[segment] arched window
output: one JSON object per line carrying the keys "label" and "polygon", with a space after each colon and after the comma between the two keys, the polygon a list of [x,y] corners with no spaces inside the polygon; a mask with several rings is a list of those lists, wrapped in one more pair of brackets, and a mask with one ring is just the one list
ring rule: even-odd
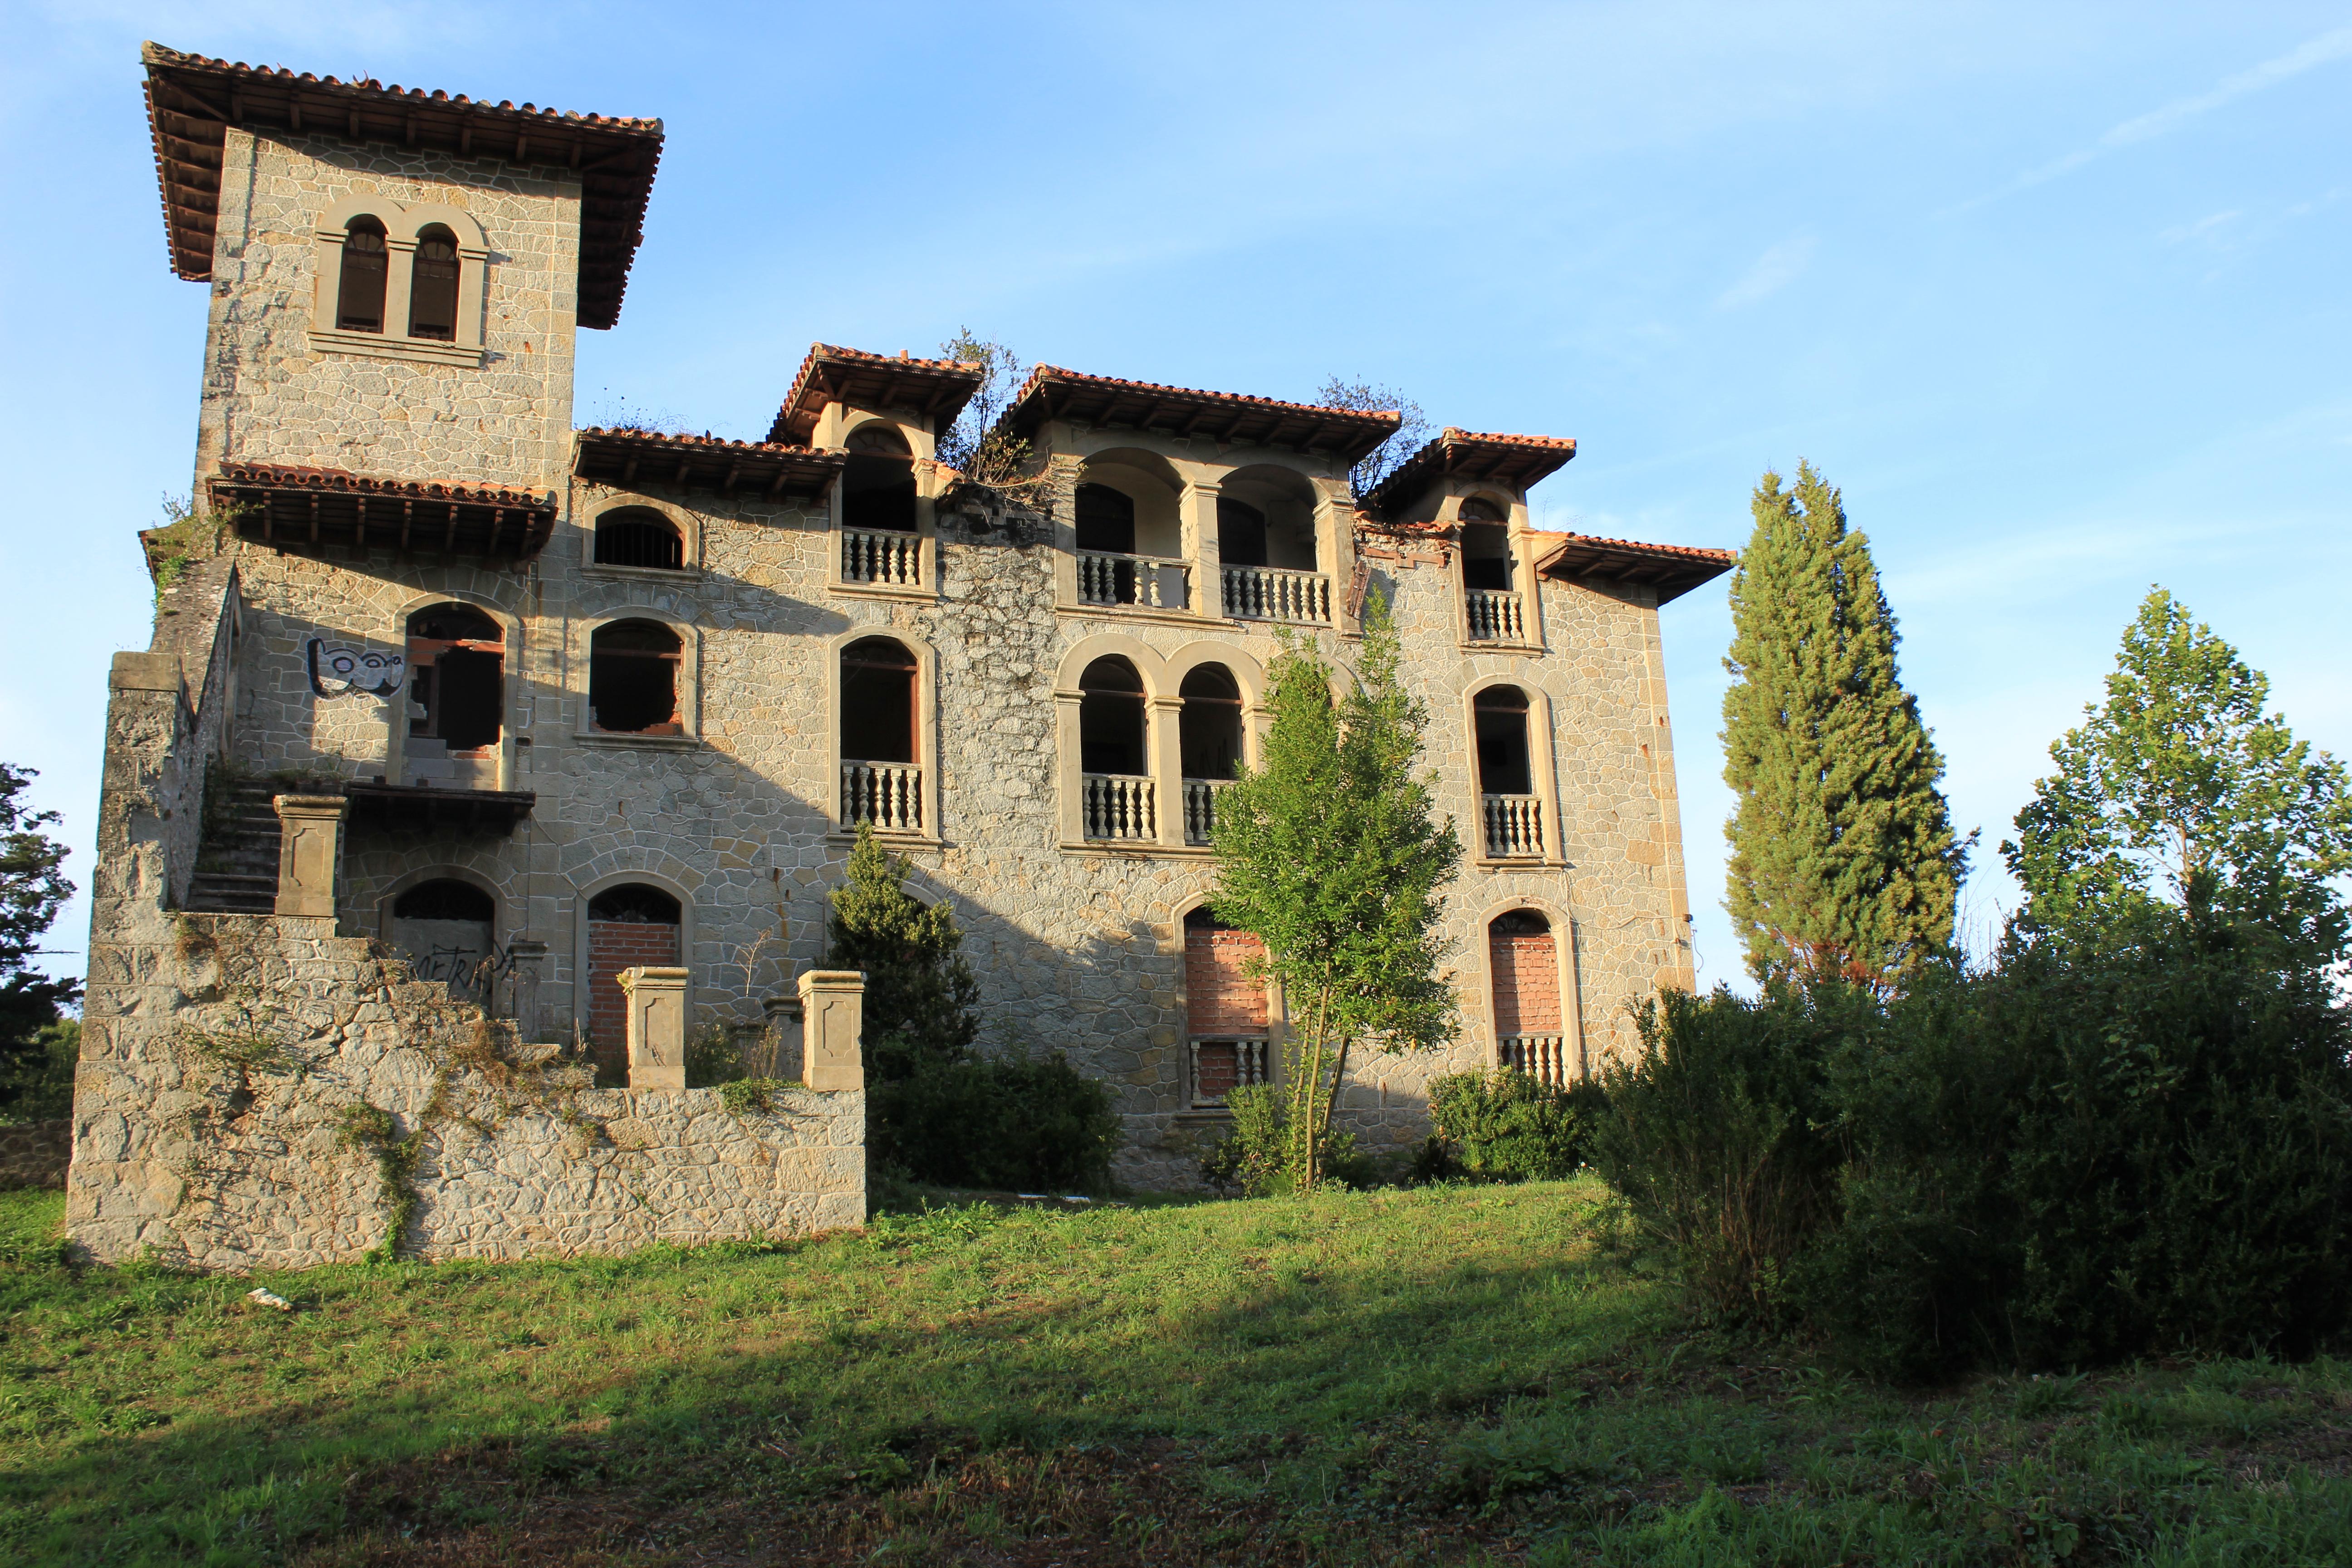
{"label": "arched window", "polygon": [[1531,1073],[1549,1084],[1564,1085],[1571,1070],[1566,1056],[1559,952],[1552,926],[1539,911],[1517,909],[1496,917],[1488,926],[1489,965],[1499,1065]]}
{"label": "arched window", "polygon": [[595,629],[591,644],[589,702],[593,728],[607,733],[681,734],[684,731],[678,717],[678,676],[683,643],[673,628],[656,621],[637,619],[609,623]]}
{"label": "arched window", "polygon": [[1269,565],[1267,525],[1265,514],[1255,507],[1237,500],[1221,498],[1216,504],[1221,560],[1225,565],[1264,567]]}
{"label": "arched window", "polygon": [[337,300],[336,324],[339,330],[379,333],[383,331],[388,256],[386,231],[381,220],[364,215],[352,218],[345,229]]}
{"label": "arched window", "polygon": [[453,755],[484,752],[498,744],[502,731],[504,634],[496,621],[474,606],[453,603],[434,605],[413,613],[408,619],[406,654],[410,675],[408,770],[414,782],[449,780],[464,786],[482,782],[477,777],[459,778],[454,770],[437,765]]}
{"label": "arched window", "polygon": [[626,998],[617,981],[621,971],[635,967],[676,967],[680,962],[681,907],[677,900],[659,889],[641,884],[629,884],[606,889],[591,900],[587,910],[589,1013],[587,1028],[595,1062],[605,1081],[626,1082]]}
{"label": "arched window", "polygon": [[1076,497],[1076,548],[1082,552],[1129,554],[1135,553],[1136,533],[1135,503],[1131,497],[1112,486],[1090,482],[1078,485]]}
{"label": "arched window", "polygon": [[416,338],[454,342],[457,336],[459,267],[456,236],[446,225],[428,225],[419,233],[413,260],[408,335]]}
{"label": "arched window", "polygon": [[[1461,529],[1463,582],[1467,589],[1506,593],[1512,588],[1513,562],[1510,558],[1507,529],[1498,521],[1468,521],[1469,503],[1465,503],[1464,522]],[[1491,506],[1482,510],[1492,512]]]}
{"label": "arched window", "polygon": [[1493,501],[1484,497],[1470,497],[1462,501],[1458,512],[1459,520],[1465,523],[1505,523],[1508,521],[1501,509]]}
{"label": "arched window", "polygon": [[601,514],[595,521],[594,563],[600,565],[676,570],[684,566],[684,544],[679,530],[669,519],[651,508],[624,508]]}
{"label": "arched window", "polygon": [[1181,686],[1180,731],[1185,837],[1188,843],[1203,846],[1213,840],[1217,784],[1235,777],[1242,758],[1244,735],[1241,691],[1230,670],[1221,663],[1199,665],[1187,674]]}
{"label": "arched window", "polygon": [[1529,703],[1525,692],[1515,687],[1496,686],[1478,691],[1474,702],[1480,792],[1491,795],[1526,795],[1533,794],[1528,725]]}
{"label": "arched window", "polygon": [[925,826],[926,805],[919,742],[918,659],[902,643],[888,637],[865,637],[846,647],[841,656],[839,700],[843,824],[871,820],[877,831],[920,832]]}
{"label": "arched window", "polygon": [[1263,956],[1263,943],[1255,935],[1225,926],[1203,905],[1188,912],[1184,920],[1186,999],[1190,1067],[1190,1104],[1196,1108],[1220,1106],[1233,1088],[1269,1081],[1271,1063],[1267,1001],[1265,983],[1250,976],[1251,961]]}
{"label": "arched window", "polygon": [[847,439],[848,457],[843,477],[843,517],[845,527],[864,531],[913,532],[917,528],[917,500],[911,449],[902,434],[888,425],[870,424],[852,433]]}
{"label": "arched window", "polygon": [[1148,841],[1158,836],[1156,784],[1149,775],[1144,687],[1133,665],[1123,657],[1110,656],[1094,660],[1081,675],[1079,720],[1084,833],[1087,839]]}
{"label": "arched window", "polygon": [[490,895],[470,883],[449,877],[420,882],[396,896],[391,910],[390,941],[396,952],[408,961],[418,980],[441,981],[464,989],[480,989],[483,966],[492,954],[495,904]]}

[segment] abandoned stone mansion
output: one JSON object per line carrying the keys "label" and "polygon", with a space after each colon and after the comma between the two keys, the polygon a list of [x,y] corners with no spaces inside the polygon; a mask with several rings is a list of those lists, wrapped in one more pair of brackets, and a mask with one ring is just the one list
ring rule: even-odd
{"label": "abandoned stone mansion", "polygon": [[[984,994],[985,1047],[1058,1051],[1114,1087],[1125,1123],[1119,1173],[1139,1187],[1187,1185],[1229,1089],[1284,1072],[1282,998],[1244,974],[1253,942],[1206,914],[1219,788],[1255,758],[1276,632],[1299,633],[1344,664],[1369,594],[1391,599],[1431,722],[1427,752],[1466,850],[1448,906],[1463,1030],[1445,1058],[1366,1057],[1342,1103],[1374,1148],[1419,1140],[1431,1076],[1484,1063],[1567,1078],[1629,1042],[1628,1001],[1693,979],[1658,606],[1727,570],[1728,554],[1537,531],[1526,492],[1575,455],[1569,439],[1445,430],[1360,496],[1349,470],[1395,432],[1398,417],[1038,366],[1001,416],[1030,454],[1019,483],[983,487],[939,460],[940,445],[982,383],[975,365],[821,345],[776,371],[782,403],[761,441],[573,425],[574,332],[615,327],[664,139],[659,121],[575,114],[229,64],[147,46],[146,89],[173,270],[210,287],[194,479],[200,518],[145,536],[160,590],[152,646],[114,667],[69,1223],[101,1257],[156,1247],[223,1268],[347,1258],[377,1241],[389,1147],[419,1195],[404,1245],[426,1256],[499,1256],[860,1223],[865,1214],[853,977],[822,974],[826,906],[861,820],[909,858],[919,897],[951,900]],[[683,1084],[686,1041],[749,1052],[803,1082],[762,1113]],[[485,1016],[532,1051],[465,1044]]]}

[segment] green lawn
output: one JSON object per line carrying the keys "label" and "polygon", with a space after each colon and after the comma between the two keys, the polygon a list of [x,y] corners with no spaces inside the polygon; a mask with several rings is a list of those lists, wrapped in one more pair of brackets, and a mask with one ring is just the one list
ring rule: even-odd
{"label": "green lawn", "polygon": [[[2071,1380],[1994,1380],[1919,1395],[1862,1387],[1797,1358],[1689,1330],[1652,1258],[1610,1241],[1597,1184],[1582,1182],[1087,1211],[957,1209],[795,1247],[724,1247],[550,1265],[347,1267],[247,1281],[57,1267],[55,1194],[0,1194],[0,1561],[34,1563],[1567,1563],[1737,1564],[2098,1563],[2352,1564],[2352,1364],[2228,1362]],[[294,1300],[290,1314],[247,1305],[255,1283]]]}

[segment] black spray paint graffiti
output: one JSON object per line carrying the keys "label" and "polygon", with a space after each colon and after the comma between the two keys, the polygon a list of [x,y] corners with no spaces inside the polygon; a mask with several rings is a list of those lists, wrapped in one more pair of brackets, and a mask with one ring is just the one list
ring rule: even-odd
{"label": "black spray paint graffiti", "polygon": [[389,698],[401,689],[406,669],[404,655],[327,643],[314,637],[307,645],[310,680],[315,693],[320,697],[368,696]]}
{"label": "black spray paint graffiti", "polygon": [[514,972],[518,964],[509,951],[494,945],[488,956],[472,948],[435,946],[426,956],[410,959],[411,968],[419,981],[438,981],[487,1000],[497,980]]}

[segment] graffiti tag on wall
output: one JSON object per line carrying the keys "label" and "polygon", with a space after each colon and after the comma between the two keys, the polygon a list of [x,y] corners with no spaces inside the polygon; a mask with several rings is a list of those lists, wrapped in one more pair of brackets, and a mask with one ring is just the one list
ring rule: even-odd
{"label": "graffiti tag on wall", "polygon": [[404,655],[331,643],[313,637],[307,645],[309,674],[313,691],[320,697],[372,696],[381,699],[390,698],[402,688],[405,673]]}

